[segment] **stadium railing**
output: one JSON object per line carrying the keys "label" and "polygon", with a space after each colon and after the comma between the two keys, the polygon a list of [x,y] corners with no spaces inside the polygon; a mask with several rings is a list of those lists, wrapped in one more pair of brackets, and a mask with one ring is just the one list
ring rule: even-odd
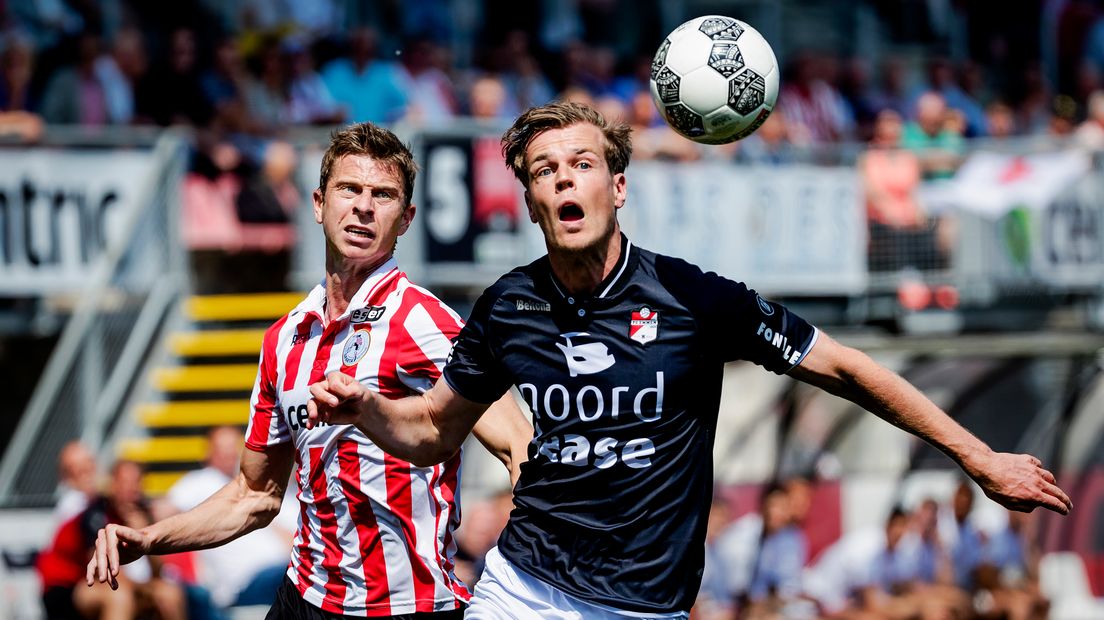
{"label": "stadium railing", "polygon": [[[119,421],[168,310],[187,286],[186,262],[178,232],[180,185],[187,163],[189,139],[178,132],[118,131],[92,133],[57,129],[49,131],[44,144],[15,150],[16,156],[32,158],[40,154],[51,174],[102,160],[106,176],[136,174],[139,178],[116,178],[123,195],[114,196],[115,211],[103,226],[108,229],[102,250],[84,264],[73,264],[67,272],[45,273],[39,279],[44,289],[38,293],[71,310],[57,344],[0,463],[0,507],[45,506],[53,503],[57,480],[56,459],[62,445],[78,438],[97,449]],[[91,154],[92,159],[69,161],[78,154]],[[28,278],[33,284],[37,274],[31,269]],[[80,235],[93,234],[85,228],[77,228]],[[83,182],[94,183],[101,179],[87,177]]]}

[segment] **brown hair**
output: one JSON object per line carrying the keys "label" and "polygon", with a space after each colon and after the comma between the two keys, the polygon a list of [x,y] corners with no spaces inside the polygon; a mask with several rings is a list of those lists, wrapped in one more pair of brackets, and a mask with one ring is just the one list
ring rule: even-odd
{"label": "brown hair", "polygon": [[610,123],[596,110],[586,105],[572,102],[554,102],[542,106],[531,108],[522,114],[502,136],[502,150],[507,165],[522,184],[528,184],[529,178],[526,150],[530,142],[538,135],[548,130],[564,128],[581,123],[589,123],[600,129],[606,141],[605,158],[611,173],[623,173],[629,164],[632,150],[631,129],[626,123]]}
{"label": "brown hair", "polygon": [[417,165],[409,148],[392,132],[368,122],[362,122],[332,132],[330,144],[323,156],[320,173],[319,190],[324,194],[335,163],[340,158],[347,155],[361,155],[370,157],[397,170],[403,181],[404,203],[410,205],[417,171]]}

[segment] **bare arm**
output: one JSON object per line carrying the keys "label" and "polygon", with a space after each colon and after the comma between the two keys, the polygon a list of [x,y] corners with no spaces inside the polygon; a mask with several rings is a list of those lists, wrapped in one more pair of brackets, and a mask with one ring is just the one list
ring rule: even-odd
{"label": "bare arm", "polygon": [[264,453],[243,449],[239,476],[192,510],[166,518],[139,530],[116,524],[110,524],[98,532],[95,552],[86,569],[86,582],[90,587],[95,581],[110,582],[112,589],[119,587],[116,578],[122,565],[148,554],[167,554],[218,546],[268,524],[279,512],[286,485],[290,475],[293,457],[293,448],[290,443],[277,446]]}
{"label": "bare arm", "polygon": [[508,392],[491,406],[475,425],[472,432],[485,448],[500,460],[510,472],[511,486],[516,486],[520,473],[520,465],[528,459],[528,446],[533,437],[533,428],[517,405],[512,394]]}
{"label": "bare arm", "polygon": [[431,389],[423,394],[392,400],[367,389],[355,379],[339,372],[334,372],[310,387],[312,397],[308,402],[308,425],[312,427],[320,423],[353,424],[385,451],[418,466],[429,466],[442,462],[454,454],[490,405],[470,401],[459,395],[443,380],[438,380]]}
{"label": "bare arm", "polygon": [[951,418],[914,387],[898,375],[875,362],[862,352],[840,344],[821,332],[817,342],[800,364],[790,371],[790,375],[858,404],[890,423],[919,437],[943,451],[980,485],[987,496],[1008,508],[1028,512],[1039,505],[1065,515],[1072,508],[1069,498],[1055,483],[1053,475],[1042,467],[1038,459],[1030,455],[997,453]]}

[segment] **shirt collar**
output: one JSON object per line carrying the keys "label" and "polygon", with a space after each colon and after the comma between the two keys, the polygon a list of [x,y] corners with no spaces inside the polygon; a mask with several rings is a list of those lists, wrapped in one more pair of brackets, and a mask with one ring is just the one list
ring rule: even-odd
{"label": "shirt collar", "polygon": [[[592,295],[593,299],[603,299],[612,297],[623,288],[631,275],[637,260],[637,251],[623,232],[620,236],[621,241],[618,259],[610,273],[595,289]],[[545,261],[548,268],[548,276],[553,288],[561,298],[565,299],[569,297],[567,289],[556,277],[551,267],[550,261]],[[588,297],[585,295],[578,295],[577,297]]]}
{"label": "shirt collar", "polygon": [[[392,256],[369,275],[353,296],[346,311],[338,318],[345,318],[351,311],[373,305],[378,301],[379,295],[385,284],[398,275],[398,267],[396,258]],[[320,318],[324,316],[326,302],[325,279],[314,287],[303,301],[293,310],[292,315],[299,313],[314,313]]]}

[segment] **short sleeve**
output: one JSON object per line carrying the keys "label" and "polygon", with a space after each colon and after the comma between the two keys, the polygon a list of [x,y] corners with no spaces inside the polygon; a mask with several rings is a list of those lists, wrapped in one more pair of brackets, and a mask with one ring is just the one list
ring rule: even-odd
{"label": "short sleeve", "polygon": [[469,319],[454,343],[443,374],[450,387],[465,399],[480,403],[491,403],[499,399],[510,387],[512,380],[493,353],[490,338],[490,326],[494,307],[499,297],[500,288],[496,286],[487,290],[477,301]]}
{"label": "short sleeve", "polygon": [[682,260],[668,257],[657,257],[656,266],[661,283],[683,304],[691,311],[697,323],[699,342],[708,356],[721,362],[741,360],[750,361],[778,374],[783,374],[799,363],[816,342],[817,329],[779,303],[768,301],[742,283],[730,280],[711,272],[703,272],[695,266]]}
{"label": "short sleeve", "polygon": [[263,339],[257,375],[250,400],[250,416],[246,434],[245,446],[256,451],[265,451],[268,447],[291,442],[290,430],[280,411],[279,393],[277,387],[277,349],[280,332],[287,318],[267,329]]}

